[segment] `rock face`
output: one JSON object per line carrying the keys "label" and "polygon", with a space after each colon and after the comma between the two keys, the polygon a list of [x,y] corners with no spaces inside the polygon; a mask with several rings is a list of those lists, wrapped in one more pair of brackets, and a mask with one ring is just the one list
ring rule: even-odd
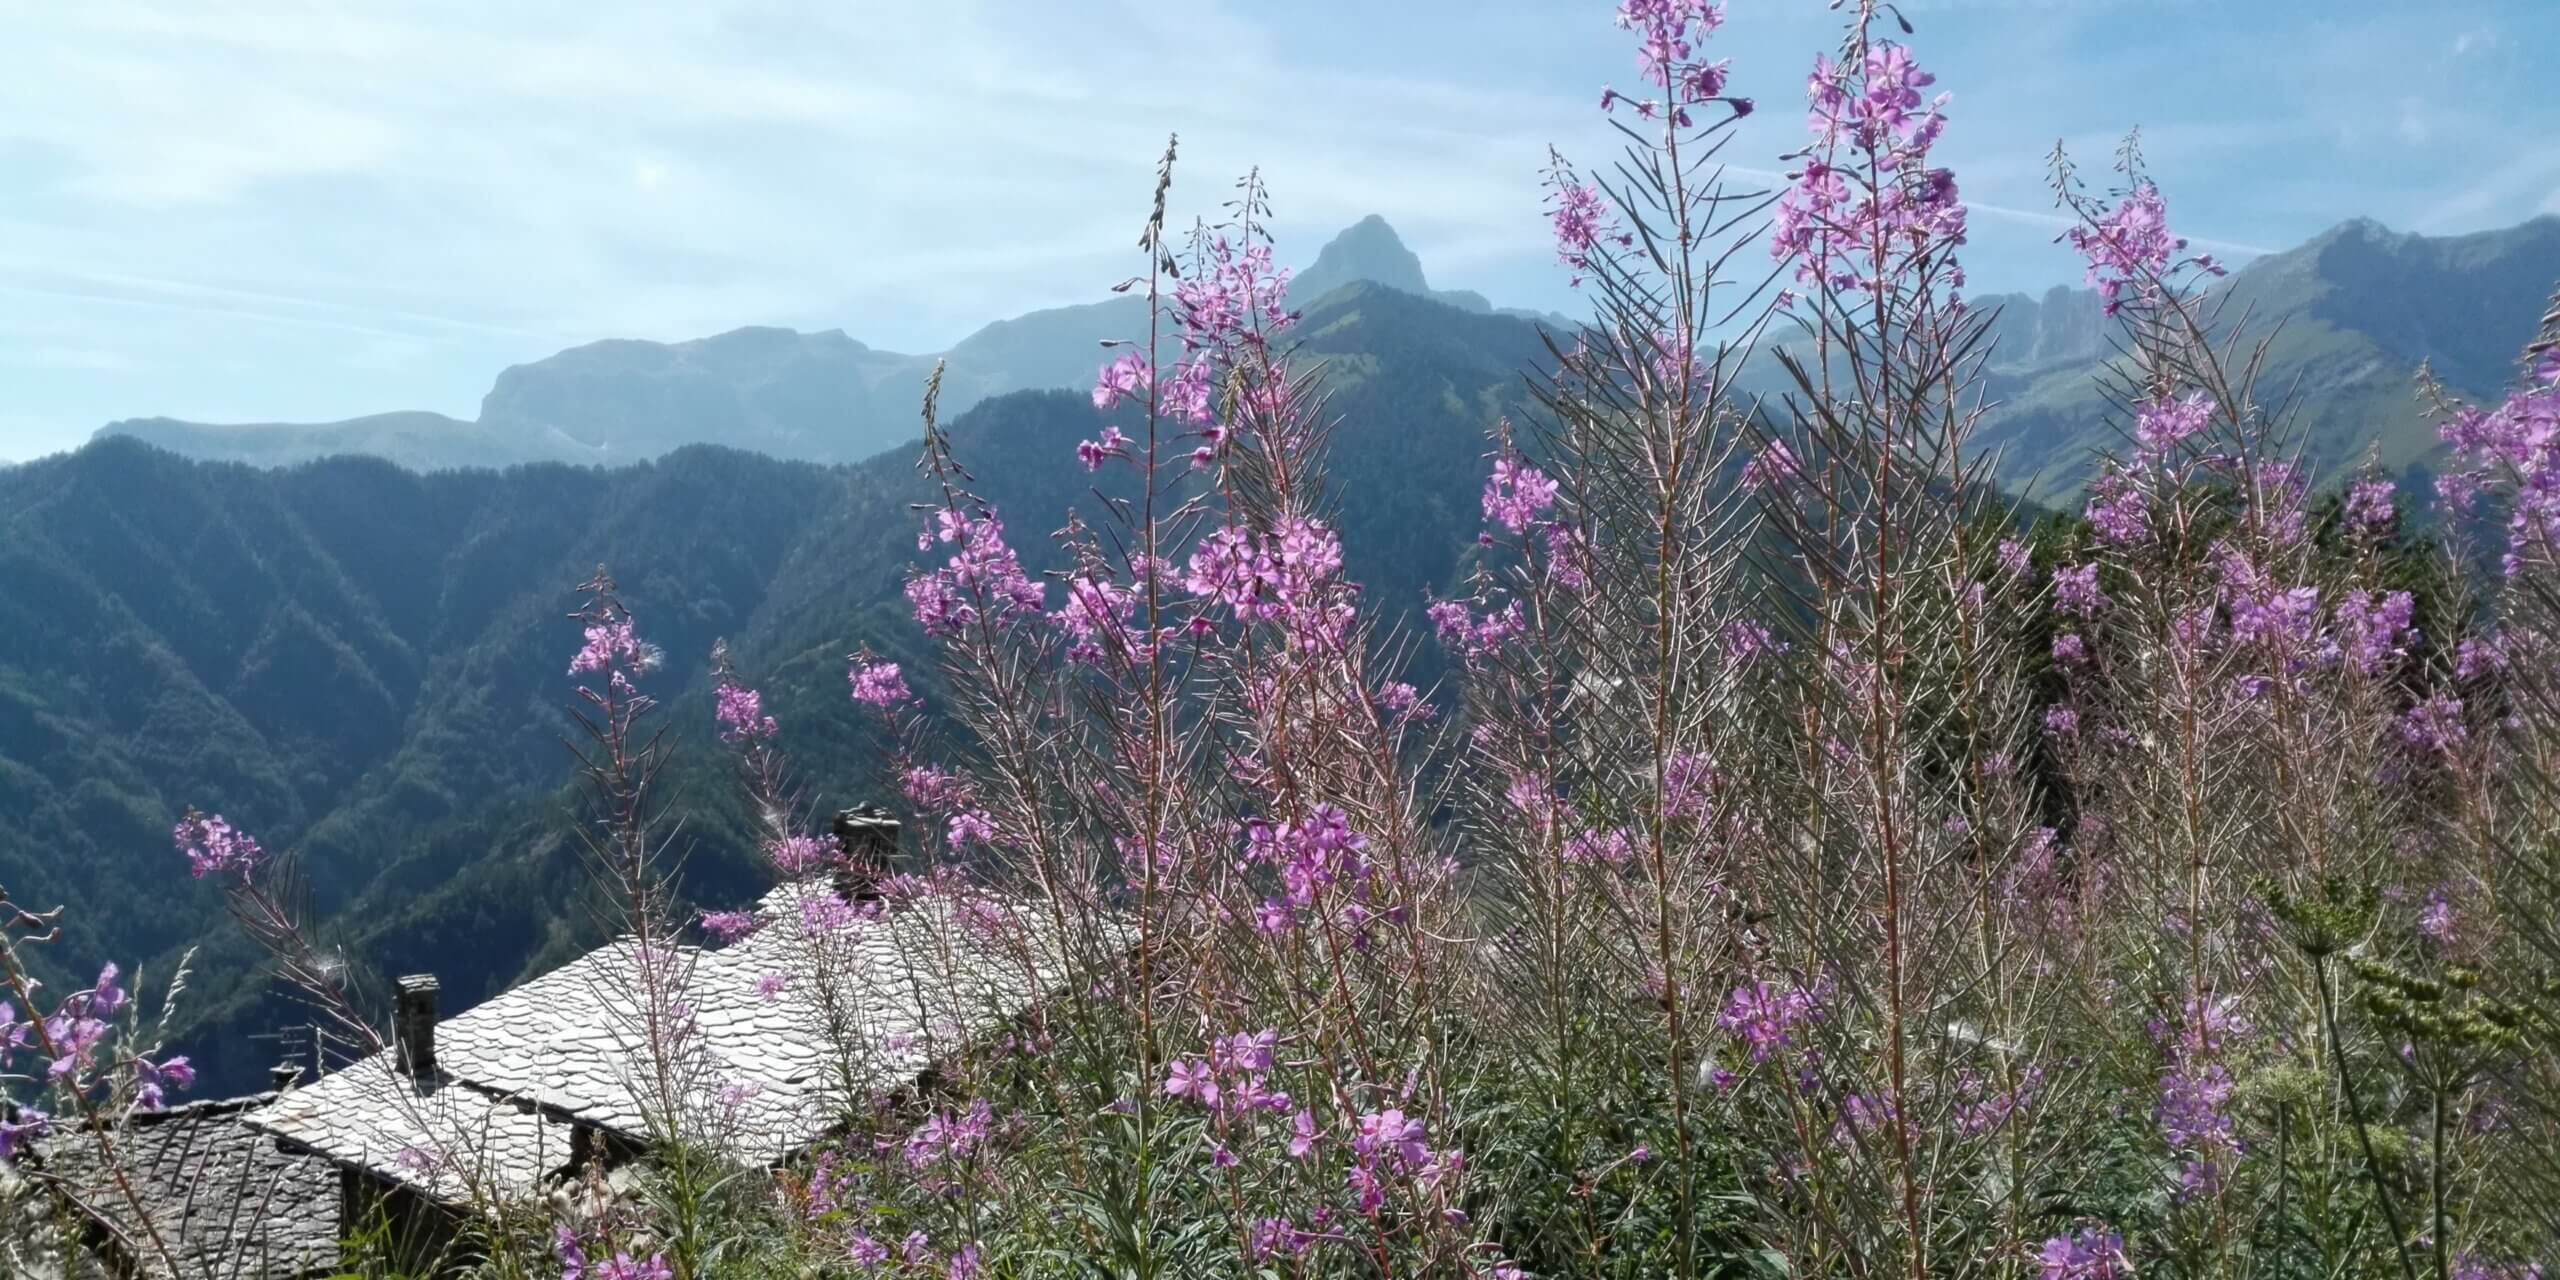
{"label": "rock face", "polygon": [[[1309,302],[1356,280],[1366,280],[1420,296],[1435,297],[1427,282],[1420,260],[1381,216],[1372,213],[1337,235],[1319,253],[1314,263],[1293,278],[1290,292],[1294,301]],[[1464,309],[1489,310],[1480,296],[1467,294],[1477,305]]]}
{"label": "rock face", "polygon": [[2010,294],[1973,302],[1976,307],[1997,306],[1993,365],[2000,367],[2035,369],[2070,363],[2088,364],[2106,354],[2106,322],[2094,291],[2057,285],[2038,298],[2025,294]]}

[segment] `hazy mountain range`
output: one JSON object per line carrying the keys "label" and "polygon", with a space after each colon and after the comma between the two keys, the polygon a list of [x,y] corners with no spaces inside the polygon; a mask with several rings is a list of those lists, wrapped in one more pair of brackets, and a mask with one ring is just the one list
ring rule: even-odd
{"label": "hazy mountain range", "polygon": [[[209,424],[161,418],[118,420],[96,434],[134,436],[188,456],[275,467],[343,453],[378,456],[416,470],[554,461],[615,465],[647,460],[689,443],[712,443],[787,458],[826,462],[855,461],[915,437],[924,382],[936,360],[948,361],[940,409],[953,416],[990,396],[1024,389],[1090,387],[1108,340],[1146,337],[1144,297],[1123,293],[1096,303],[1043,310],[987,325],[946,352],[912,355],[876,350],[838,330],[810,333],[756,326],[683,343],[602,340],[501,372],[471,422],[424,411],[398,411],[321,424]],[[1373,282],[1483,315],[1495,309],[1476,293],[1431,290],[1418,259],[1383,220],[1373,215],[1340,233],[1294,281],[1289,300],[1303,306],[1358,280]],[[1511,310],[1503,314],[1571,330],[1565,318]]]}
{"label": "hazy mountain range", "polygon": [[[924,379],[937,358],[948,362],[942,405],[947,416],[1011,390],[1089,387],[1106,339],[1144,336],[1144,299],[1126,294],[990,323],[946,352],[916,356],[877,350],[842,332],[749,328],[687,342],[599,341],[500,372],[471,422],[422,411],[389,412],[336,423],[217,425],[158,418],[115,421],[97,434],[134,436],[188,456],[274,466],[352,452],[422,470],[554,460],[619,466],[700,442],[820,463],[856,461],[913,438]],[[2256,332],[2276,335],[2261,394],[2292,402],[2313,461],[2331,469],[2372,451],[2393,472],[2424,467],[2437,450],[2431,425],[2419,418],[2409,388],[2422,362],[2462,394],[2497,393],[2560,268],[2560,216],[2499,230],[2438,239],[2391,232],[2367,220],[2348,222],[2297,248],[2256,260],[2224,282],[2231,318],[2247,313]],[[2039,298],[2016,294],[1975,300],[2001,313],[1990,391],[1997,401],[1980,440],[2004,452],[2003,476],[2040,498],[2074,491],[2089,475],[2093,447],[2111,442],[2110,413],[2091,374],[2110,353],[2106,323],[2088,291],[2058,287]],[[1360,280],[1444,304],[1449,312],[1569,332],[1575,322],[1561,316],[1496,308],[1476,293],[1431,289],[1420,260],[1374,215],[1341,232],[1295,278],[1290,301],[1303,307]],[[1766,359],[1743,374],[1744,388],[1780,389],[1783,380]]]}

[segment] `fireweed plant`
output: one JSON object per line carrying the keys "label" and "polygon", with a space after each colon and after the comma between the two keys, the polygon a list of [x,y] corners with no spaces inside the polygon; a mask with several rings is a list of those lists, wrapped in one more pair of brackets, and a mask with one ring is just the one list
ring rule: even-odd
{"label": "fireweed plant", "polygon": [[[1965,205],[1935,146],[1957,118],[1897,12],[1864,2],[1805,76],[1801,142],[1771,185],[1729,184],[1723,162],[1751,100],[1712,49],[1723,5],[1624,0],[1641,87],[1600,97],[1625,149],[1597,171],[1551,159],[1546,217],[1594,319],[1531,375],[1535,412],[1493,427],[1480,544],[1448,598],[1374,601],[1344,576],[1323,369],[1298,358],[1260,180],[1248,176],[1216,222],[1173,229],[1169,145],[1138,245],[1151,327],[1107,351],[1092,394],[1109,422],[1065,459],[1093,482],[1037,574],[941,428],[927,388],[911,613],[931,646],[931,680],[864,649],[849,657],[847,696],[874,719],[907,844],[893,866],[821,829],[761,694],[719,649],[714,712],[783,895],[762,912],[681,909],[649,682],[662,663],[602,572],[582,586],[578,761],[592,799],[586,849],[624,965],[612,990],[649,1133],[633,1179],[594,1178],[536,1225],[481,1197],[473,1257],[492,1273],[552,1276],[1818,1276],[2526,1278],[2560,1252],[2560,976],[2560,308],[2501,405],[2433,404],[2454,454],[2430,534],[2382,474],[2308,475],[2284,398],[2259,392],[2265,338],[2224,306],[2128,141],[2102,194],[2056,153],[2055,188],[2120,353],[2101,375],[2123,428],[2078,511],[2027,520],[1976,439],[1995,319],[1964,301]],[[125,998],[112,973],[41,1018],[16,948],[53,924],[22,914],[8,936],[9,1146],[78,1116],[112,1165],[113,1115],[186,1083],[183,1065],[106,1031]],[[694,1014],[711,971],[803,1013],[824,1045],[829,1138],[771,1169],[740,1154],[761,1102],[717,1071]],[[177,843],[298,985],[378,1051],[345,965],[297,926],[277,866],[219,818],[189,814]],[[934,992],[866,966],[884,947],[965,982]],[[1735,390],[1751,360],[1782,371],[1779,395]],[[1444,655],[1442,688],[1411,683],[1420,645]],[[696,939],[770,966],[697,966]],[[469,1168],[462,1138],[417,1159]]]}

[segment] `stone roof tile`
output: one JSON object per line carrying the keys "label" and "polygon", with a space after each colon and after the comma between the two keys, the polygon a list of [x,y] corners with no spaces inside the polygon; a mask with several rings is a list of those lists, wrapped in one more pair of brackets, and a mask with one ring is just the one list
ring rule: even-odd
{"label": "stone roof tile", "polygon": [[[109,1130],[119,1163],[148,1214],[152,1234],[176,1256],[186,1280],[209,1275],[234,1280],[282,1280],[335,1271],[340,1233],[338,1181],[335,1167],[317,1156],[281,1150],[272,1138],[242,1122],[250,1109],[273,1102],[278,1095],[265,1094],[135,1114]],[[169,1277],[168,1261],[146,1240],[123,1188],[104,1172],[92,1130],[65,1130],[44,1146],[45,1170],[59,1191],[126,1240],[120,1251],[137,1260],[146,1276]]]}

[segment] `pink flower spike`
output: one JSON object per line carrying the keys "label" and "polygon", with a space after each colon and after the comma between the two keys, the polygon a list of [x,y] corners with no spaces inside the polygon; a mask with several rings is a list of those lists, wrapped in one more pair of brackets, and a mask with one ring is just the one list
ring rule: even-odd
{"label": "pink flower spike", "polygon": [[903,680],[898,663],[858,662],[849,671],[852,700],[865,705],[886,708],[914,700],[914,696]]}

